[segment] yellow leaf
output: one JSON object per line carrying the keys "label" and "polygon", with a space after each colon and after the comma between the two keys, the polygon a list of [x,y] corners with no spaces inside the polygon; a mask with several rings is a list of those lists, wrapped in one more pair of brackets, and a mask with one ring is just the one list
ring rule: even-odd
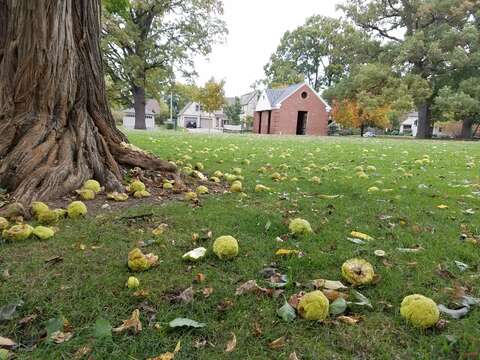
{"label": "yellow leaf", "polygon": [[276,255],[285,255],[298,254],[301,252],[297,250],[285,249],[279,249],[278,251],[277,249]]}
{"label": "yellow leaf", "polygon": [[439,209],[448,209],[448,206],[443,204],[439,205],[436,207]]}
{"label": "yellow leaf", "polygon": [[181,342],[180,340],[177,344],[173,353],[171,352],[167,352],[163,354],[153,358],[149,358],[148,360],[173,360],[176,354],[180,351],[181,347]]}
{"label": "yellow leaf", "polygon": [[366,234],[359,232],[355,231],[353,231],[349,234],[354,238],[361,239],[361,240],[368,241],[374,240],[374,238]]}
{"label": "yellow leaf", "polygon": [[286,342],[286,336],[283,336],[269,343],[268,345],[270,349],[279,349],[285,346]]}

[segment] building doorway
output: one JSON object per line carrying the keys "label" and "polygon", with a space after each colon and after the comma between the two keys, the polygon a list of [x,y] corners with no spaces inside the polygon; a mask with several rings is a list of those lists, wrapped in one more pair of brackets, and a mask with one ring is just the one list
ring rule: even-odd
{"label": "building doorway", "polygon": [[308,112],[303,111],[299,111],[298,113],[297,120],[297,124],[296,135],[306,135],[306,126],[307,122]]}

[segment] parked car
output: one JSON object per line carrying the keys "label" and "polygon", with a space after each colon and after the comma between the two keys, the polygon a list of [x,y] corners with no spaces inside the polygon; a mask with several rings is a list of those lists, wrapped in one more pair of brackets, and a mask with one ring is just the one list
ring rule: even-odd
{"label": "parked car", "polygon": [[363,137],[376,137],[376,134],[374,133],[375,132],[369,131],[365,133],[364,132]]}

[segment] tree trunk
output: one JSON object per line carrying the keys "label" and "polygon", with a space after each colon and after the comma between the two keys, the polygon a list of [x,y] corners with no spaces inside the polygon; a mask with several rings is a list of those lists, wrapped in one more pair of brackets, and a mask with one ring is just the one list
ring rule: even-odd
{"label": "tree trunk", "polygon": [[362,138],[364,134],[364,128],[365,128],[363,124],[360,126],[360,132],[361,130],[360,135]]}
{"label": "tree trunk", "polygon": [[432,128],[431,109],[431,105],[429,101],[427,101],[419,107],[418,114],[418,122],[417,133],[416,138],[421,139],[428,139],[432,138]]}
{"label": "tree trunk", "polygon": [[460,135],[462,139],[471,139],[473,136],[473,123],[474,123],[473,119],[469,118],[470,119],[464,119],[462,123],[461,135]]}
{"label": "tree trunk", "polygon": [[135,121],[135,129],[146,130],[145,107],[146,103],[145,96],[145,90],[143,87],[139,87],[135,86],[134,89],[134,99]]}
{"label": "tree trunk", "polygon": [[123,166],[136,166],[164,171],[175,171],[171,164],[125,146],[126,138],[115,126],[114,120],[107,105],[99,44],[100,26],[100,0],[0,0],[0,185],[11,192],[15,200],[27,204],[34,200],[46,200],[59,197],[78,189],[86,179],[95,178],[109,191],[122,189]]}

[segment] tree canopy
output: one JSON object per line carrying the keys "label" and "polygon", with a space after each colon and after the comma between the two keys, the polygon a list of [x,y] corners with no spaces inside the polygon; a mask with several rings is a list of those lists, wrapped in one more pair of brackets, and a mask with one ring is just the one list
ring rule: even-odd
{"label": "tree canopy", "polygon": [[110,94],[121,103],[128,105],[134,103],[137,116],[143,117],[142,108],[145,102],[145,94],[158,98],[163,90],[173,84],[176,72],[189,79],[195,72],[193,61],[196,55],[206,55],[211,52],[212,44],[221,40],[226,32],[225,24],[221,17],[223,13],[223,6],[221,0],[207,0],[203,1],[191,0],[163,1],[157,0],[104,0],[102,43],[106,74],[111,81]]}

